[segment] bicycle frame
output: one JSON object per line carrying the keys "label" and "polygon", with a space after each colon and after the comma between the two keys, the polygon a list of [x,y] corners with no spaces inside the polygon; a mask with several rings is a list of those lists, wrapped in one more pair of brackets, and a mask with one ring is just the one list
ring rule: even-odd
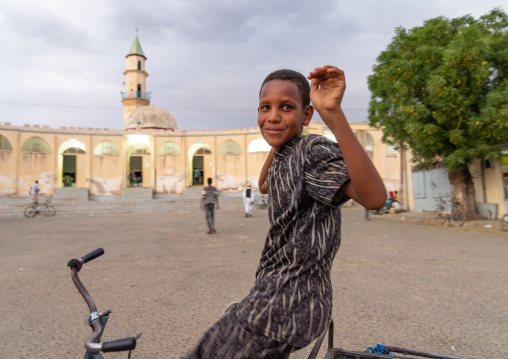
{"label": "bicycle frame", "polygon": [[[315,345],[310,354],[309,359],[315,359],[326,334],[328,330],[328,350],[325,359],[408,359],[407,355],[411,355],[414,357],[420,357],[436,359],[464,359],[466,358],[438,354],[402,348],[388,346],[384,345],[383,348],[385,353],[390,353],[389,355],[385,354],[376,354],[372,348],[368,348],[365,352],[349,351],[339,348],[333,348],[334,334],[333,336],[334,328],[334,324],[332,320],[327,331],[325,330],[318,338]],[[400,353],[405,356],[398,356],[393,353]]]}
{"label": "bicycle frame", "polygon": [[73,259],[69,261],[67,265],[71,268],[71,275],[73,282],[87,304],[91,313],[88,318],[88,323],[94,331],[92,335],[85,343],[85,347],[86,351],[84,359],[105,359],[99,352],[106,352],[129,351],[129,359],[131,354],[131,350],[134,350],[136,346],[136,341],[143,333],[139,333],[136,337],[125,338],[103,343],[99,343],[108,320],[111,309],[103,313],[98,312],[95,303],[79,278],[78,272],[81,270],[83,264],[88,262],[104,254],[103,248],[99,248],[78,259]]}

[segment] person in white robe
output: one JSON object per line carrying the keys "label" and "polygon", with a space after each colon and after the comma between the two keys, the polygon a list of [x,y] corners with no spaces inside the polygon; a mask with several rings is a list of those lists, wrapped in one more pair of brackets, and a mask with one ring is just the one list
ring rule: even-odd
{"label": "person in white robe", "polygon": [[252,207],[253,209],[255,195],[253,190],[252,189],[250,183],[249,185],[248,183],[247,188],[245,188],[242,194],[245,206],[245,217],[252,217]]}

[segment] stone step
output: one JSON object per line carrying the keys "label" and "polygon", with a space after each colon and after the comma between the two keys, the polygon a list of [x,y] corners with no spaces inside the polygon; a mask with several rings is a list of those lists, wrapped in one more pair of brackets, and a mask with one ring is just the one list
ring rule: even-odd
{"label": "stone step", "polygon": [[[190,199],[180,196],[175,198],[165,199],[141,200],[119,200],[81,201],[54,201],[50,203],[57,210],[57,215],[68,216],[95,215],[108,214],[135,213],[159,213],[181,211],[200,211],[200,203],[199,199]],[[19,201],[5,202],[0,202],[0,217],[9,218],[23,217],[23,211],[29,204],[29,198],[24,202]],[[243,209],[243,200],[238,196],[221,196],[219,199],[220,208],[227,209]]]}

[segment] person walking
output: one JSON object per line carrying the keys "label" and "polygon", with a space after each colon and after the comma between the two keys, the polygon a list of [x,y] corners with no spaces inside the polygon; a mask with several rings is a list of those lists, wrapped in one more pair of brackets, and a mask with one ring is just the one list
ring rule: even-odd
{"label": "person walking", "polygon": [[207,223],[209,229],[207,233],[209,234],[216,233],[214,222],[214,210],[219,209],[218,194],[216,187],[212,186],[212,177],[207,179],[208,186],[204,187],[202,192],[201,205],[201,209],[205,209],[205,216]]}
{"label": "person walking", "polygon": [[255,197],[254,192],[251,187],[251,183],[247,184],[247,188],[245,188],[242,194],[244,202],[245,208],[245,217],[252,217],[251,213],[253,208],[254,200]]}
{"label": "person walking", "polygon": [[193,175],[193,185],[198,185],[199,183],[199,179],[201,175],[201,172],[196,168],[194,168]]}
{"label": "person walking", "polygon": [[129,174],[129,181],[130,187],[134,187],[135,179],[136,179],[135,172],[134,170],[131,170]]}
{"label": "person walking", "polygon": [[38,180],[36,180],[34,184],[31,187],[29,191],[29,193],[32,197],[32,201],[30,202],[34,205],[37,205],[38,203],[38,194],[40,190],[40,188],[38,184]]}

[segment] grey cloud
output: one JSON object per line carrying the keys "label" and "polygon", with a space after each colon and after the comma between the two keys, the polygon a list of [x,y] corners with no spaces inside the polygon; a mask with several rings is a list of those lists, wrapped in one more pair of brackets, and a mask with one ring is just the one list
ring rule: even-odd
{"label": "grey cloud", "polygon": [[93,43],[87,32],[79,29],[66,19],[58,16],[53,12],[49,11],[43,7],[36,5],[27,6],[21,2],[13,2],[8,6],[3,5],[1,9],[4,21],[3,27],[10,33],[15,40],[24,42],[27,41],[33,45],[33,50],[39,53],[50,52],[57,48],[61,48],[81,51],[86,50],[90,50]]}

